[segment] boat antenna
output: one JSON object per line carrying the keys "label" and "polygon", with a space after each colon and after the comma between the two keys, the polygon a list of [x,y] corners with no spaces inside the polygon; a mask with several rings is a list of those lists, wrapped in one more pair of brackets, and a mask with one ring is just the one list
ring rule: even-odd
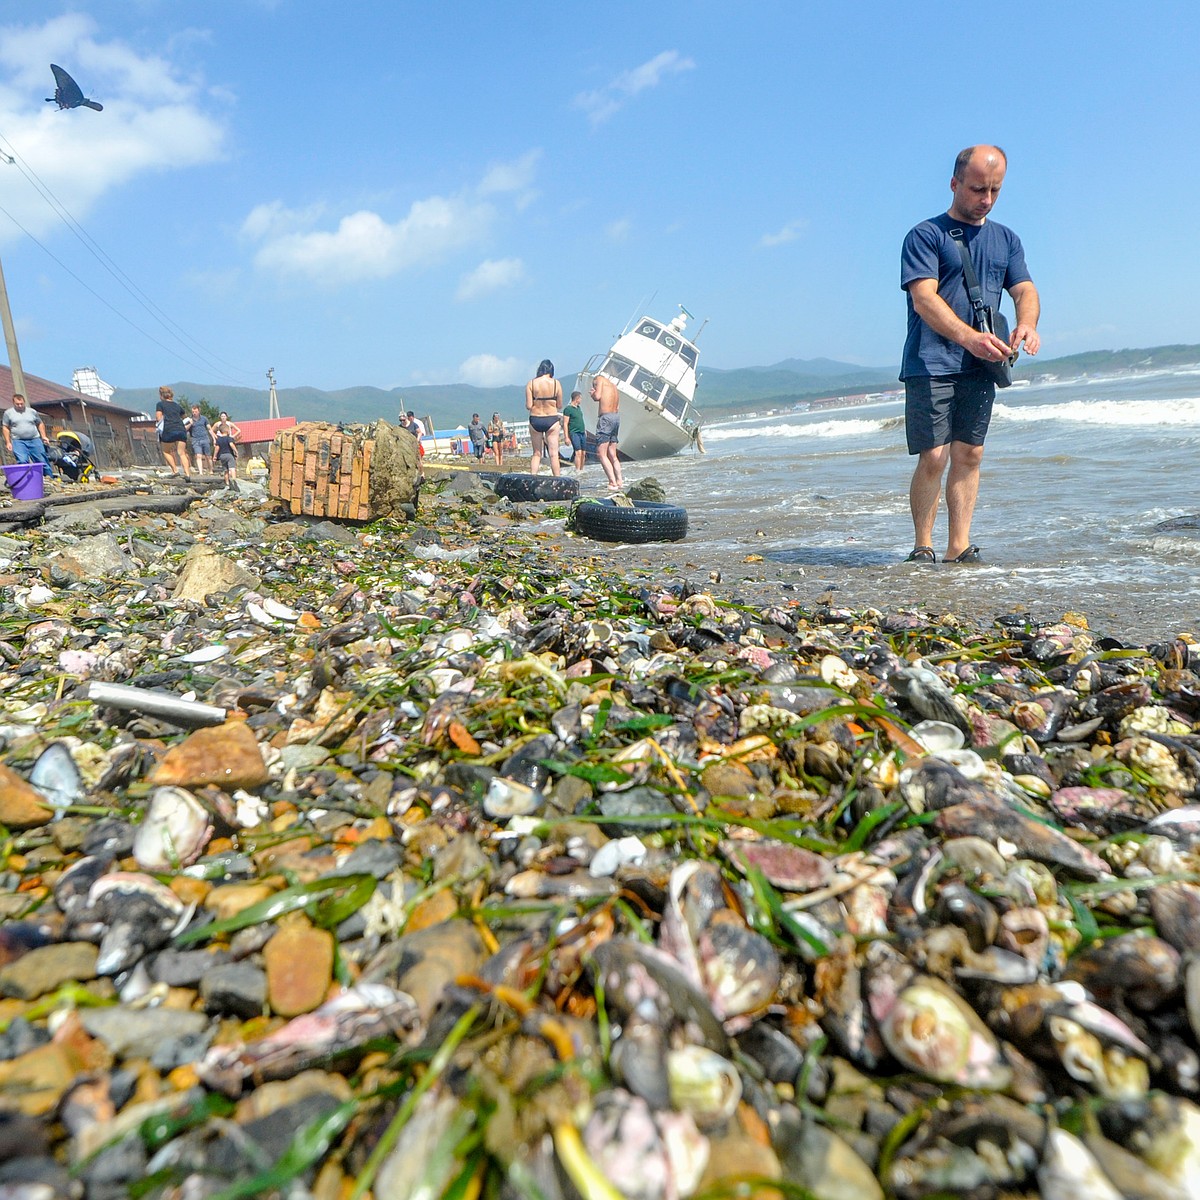
{"label": "boat antenna", "polygon": [[695,343],[709,322],[710,318],[706,317],[697,331],[691,338],[692,342]]}
{"label": "boat antenna", "polygon": [[647,299],[643,300],[632,316],[627,322],[622,332],[623,334],[628,332],[633,323],[648,311],[654,300],[657,295],[657,288]]}

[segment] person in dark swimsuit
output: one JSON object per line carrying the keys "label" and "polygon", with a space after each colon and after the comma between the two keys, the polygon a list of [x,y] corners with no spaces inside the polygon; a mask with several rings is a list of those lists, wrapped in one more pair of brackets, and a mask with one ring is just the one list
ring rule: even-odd
{"label": "person in dark swimsuit", "polygon": [[[163,386],[159,388],[159,400],[155,407],[161,421],[158,438],[164,457],[175,475],[181,467],[184,475],[190,479],[191,471],[187,448],[188,434],[183,407],[176,402],[171,388]],[[177,464],[176,453],[179,460]]]}
{"label": "person in dark swimsuit", "polygon": [[529,422],[531,436],[532,452],[530,469],[532,474],[538,475],[543,451],[547,455],[553,476],[560,476],[559,439],[563,404],[561,384],[554,378],[554,366],[550,360],[542,360],[538,367],[536,376],[526,384],[526,406],[530,413]]}

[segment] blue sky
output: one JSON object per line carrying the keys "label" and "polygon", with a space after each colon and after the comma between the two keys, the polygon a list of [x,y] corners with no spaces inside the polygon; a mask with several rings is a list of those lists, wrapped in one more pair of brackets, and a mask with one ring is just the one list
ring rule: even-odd
{"label": "blue sky", "polygon": [[[1200,259],[1193,230],[1200,178],[1195,122],[1200,16],[1195,5],[1094,3],[967,7],[940,3],[596,3],[316,3],[309,0],[134,0],[31,4],[0,0],[0,149],[18,161],[0,165],[0,250],[26,371],[69,383],[73,368],[90,364],[118,388],[185,380],[262,387],[271,366],[281,387],[523,382],[543,356],[569,374],[644,310],[669,318],[681,303],[697,316],[703,365],[729,368],[820,356],[879,366],[897,363],[905,327],[897,254],[908,227],[948,206],[952,157],[964,144],[996,140],[1008,151],[1011,169],[994,216],[1020,233],[1043,300],[1043,355],[1200,340]],[[61,64],[105,110],[55,111],[49,62]]]}

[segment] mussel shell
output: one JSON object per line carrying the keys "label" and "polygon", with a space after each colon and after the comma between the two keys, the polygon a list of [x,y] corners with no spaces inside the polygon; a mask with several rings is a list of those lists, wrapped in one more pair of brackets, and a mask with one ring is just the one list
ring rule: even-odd
{"label": "mussel shell", "polygon": [[209,812],[194,795],[180,787],[166,786],[154,789],[143,820],[136,832],[133,847],[133,856],[144,871],[163,872],[191,864],[200,856],[213,834],[213,825]]}
{"label": "mussel shell", "polygon": [[82,776],[67,745],[60,741],[52,743],[39,755],[30,772],[29,781],[46,799],[53,808],[62,809],[78,802],[84,795]]}

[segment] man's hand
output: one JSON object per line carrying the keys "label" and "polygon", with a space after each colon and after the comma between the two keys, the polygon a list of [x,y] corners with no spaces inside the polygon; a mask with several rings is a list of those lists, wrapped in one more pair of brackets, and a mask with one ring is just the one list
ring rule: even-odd
{"label": "man's hand", "polygon": [[984,361],[999,362],[1008,357],[1012,352],[1012,348],[994,333],[972,330],[972,337],[964,343],[964,347],[975,357]]}
{"label": "man's hand", "polygon": [[1010,344],[1013,352],[1019,351],[1023,344],[1025,352],[1030,355],[1036,355],[1040,347],[1040,338],[1036,329],[1027,324],[1019,324],[1011,335]]}

